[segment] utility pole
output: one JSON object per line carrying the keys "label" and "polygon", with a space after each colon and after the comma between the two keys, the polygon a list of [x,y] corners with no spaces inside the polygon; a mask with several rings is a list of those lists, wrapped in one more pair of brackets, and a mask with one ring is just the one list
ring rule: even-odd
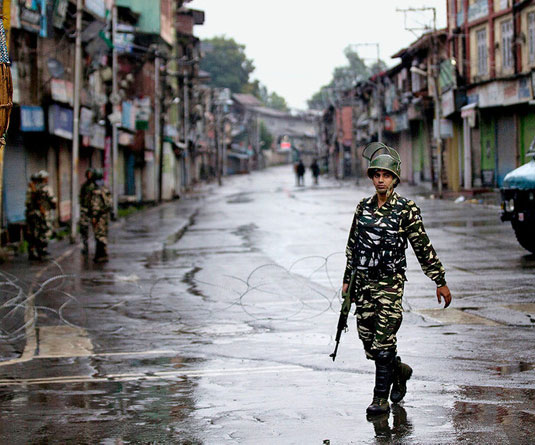
{"label": "utility pole", "polygon": [[183,85],[184,107],[184,131],[185,155],[185,162],[186,170],[185,168],[186,178],[186,186],[187,188],[190,179],[189,176],[189,138],[189,98],[188,83],[189,79],[187,66],[184,66],[183,69],[184,76],[183,77]]}
{"label": "utility pole", "polygon": [[[114,0],[113,0],[112,9],[112,90],[112,106],[113,114],[115,114],[115,107],[117,106],[118,90],[118,58],[116,46],[117,36],[117,22],[118,18],[117,13],[117,6]],[[112,209],[114,217],[116,218],[118,214],[118,131],[117,122],[112,122],[112,151],[111,155],[112,159]]]}
{"label": "utility pole", "polygon": [[[437,185],[439,198],[443,198],[442,165],[442,149],[441,126],[441,98],[439,88],[439,78],[440,72],[436,22],[436,8],[432,7],[423,7],[417,8],[396,9],[396,11],[405,13],[405,20],[408,12],[415,12],[432,11],[433,17],[432,38],[431,36],[432,48],[432,64],[430,68],[430,72],[427,73],[428,77],[432,79],[433,83],[434,113],[435,126],[433,127],[437,153]],[[409,28],[405,26],[406,29],[412,32],[419,30],[429,31],[429,27],[419,28]],[[431,164],[432,173],[433,168]]]}
{"label": "utility pole", "polygon": [[162,153],[161,152],[161,98],[162,94],[161,90],[160,77],[161,59],[157,50],[156,49],[154,67],[155,71],[154,80],[155,100],[154,98],[154,133],[155,171],[155,199],[160,203],[162,196],[161,183],[162,185],[161,176],[161,169],[160,169]]}
{"label": "utility pole", "polygon": [[71,163],[71,227],[70,242],[75,244],[77,233],[79,205],[78,200],[78,169],[79,147],[79,127],[80,105],[82,50],[81,45],[82,23],[83,0],[77,0],[76,21],[75,59],[74,74],[74,92],[73,115],[73,137]]}
{"label": "utility pole", "polygon": [[[377,76],[375,87],[375,92],[377,107],[378,114],[377,116],[378,120],[377,137],[378,142],[382,142],[383,138],[383,116],[382,112],[383,106],[383,100],[381,80],[380,76]],[[376,55],[377,66],[380,66],[380,43],[357,43],[350,46],[357,48],[364,46],[375,46],[377,54]],[[371,81],[369,84],[371,85]]]}

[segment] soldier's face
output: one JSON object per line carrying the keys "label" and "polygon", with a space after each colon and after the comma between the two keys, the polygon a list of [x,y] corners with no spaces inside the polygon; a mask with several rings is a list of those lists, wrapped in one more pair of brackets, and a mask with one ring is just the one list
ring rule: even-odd
{"label": "soldier's face", "polygon": [[391,188],[393,184],[394,178],[393,174],[385,170],[377,169],[374,173],[372,177],[373,183],[375,187],[377,193],[382,195],[387,193],[390,188]]}

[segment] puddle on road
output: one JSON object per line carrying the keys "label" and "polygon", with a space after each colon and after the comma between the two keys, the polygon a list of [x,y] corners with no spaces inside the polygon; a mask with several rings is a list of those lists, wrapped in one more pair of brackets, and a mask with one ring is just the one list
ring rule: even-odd
{"label": "puddle on road", "polygon": [[535,365],[531,363],[519,362],[520,363],[498,366],[492,368],[497,371],[497,374],[503,376],[528,371],[535,369]]}
{"label": "puddle on road", "polygon": [[186,273],[181,281],[188,285],[187,292],[193,295],[200,297],[204,300],[208,300],[208,297],[199,290],[195,277],[197,273],[198,273],[203,269],[197,266],[192,269]]}
{"label": "puddle on road", "polygon": [[[0,411],[8,415],[0,417],[0,428],[5,443],[47,443],[52,437],[61,438],[62,443],[95,443],[95,438],[100,443],[202,443],[197,436],[201,426],[195,426],[195,421],[192,415],[196,408],[196,380],[185,377],[174,381],[158,382],[153,381],[84,383],[68,384],[57,387],[46,385],[40,385],[29,392],[25,389],[7,391],[0,391]],[[31,422],[27,419],[40,419]]]}
{"label": "puddle on road", "polygon": [[535,389],[474,386],[464,386],[456,396],[459,400],[455,401],[452,413],[452,419],[456,429],[464,439],[472,443],[506,443],[525,444],[532,443],[533,433],[535,426],[535,413],[533,409],[535,398]]}
{"label": "puddle on road", "polygon": [[443,221],[432,221],[425,223],[425,227],[428,228],[454,227],[466,228],[477,227],[482,227],[497,226],[503,224],[499,219],[493,219],[479,220],[473,220],[461,221],[457,220]]}
{"label": "puddle on road", "polygon": [[239,194],[231,195],[231,197],[225,201],[229,204],[241,204],[253,202],[253,199],[250,197],[251,193],[237,193]]}

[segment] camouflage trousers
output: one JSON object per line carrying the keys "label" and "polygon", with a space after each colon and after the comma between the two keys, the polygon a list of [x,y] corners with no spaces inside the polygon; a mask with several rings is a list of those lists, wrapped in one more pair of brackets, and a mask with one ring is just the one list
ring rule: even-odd
{"label": "camouflage trousers", "polygon": [[52,235],[52,228],[50,223],[45,216],[31,214],[27,216],[27,233],[28,249],[30,256],[35,256],[40,257],[44,255],[48,246],[48,241]]}
{"label": "camouflage trousers", "polygon": [[366,357],[372,361],[376,353],[381,350],[396,349],[396,335],[402,321],[402,299],[405,279],[402,273],[376,280],[370,280],[364,274],[358,273],[353,288],[352,296],[356,304],[356,314],[358,335],[364,346]]}
{"label": "camouflage trousers", "polygon": [[97,241],[107,246],[108,242],[108,236],[109,216],[105,215],[107,216],[102,216],[93,218],[92,223],[94,233],[96,241]]}
{"label": "camouflage trousers", "polygon": [[91,220],[88,213],[88,210],[82,207],[81,206],[80,213],[80,218],[79,222],[80,232],[81,237],[84,244],[87,244],[89,235],[89,227],[91,223]]}

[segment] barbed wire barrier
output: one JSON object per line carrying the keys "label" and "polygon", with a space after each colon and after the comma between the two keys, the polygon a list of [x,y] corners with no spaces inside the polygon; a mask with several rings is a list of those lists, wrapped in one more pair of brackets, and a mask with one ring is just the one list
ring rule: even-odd
{"label": "barbed wire barrier", "polygon": [[[195,292],[199,293],[199,287],[206,289],[202,294],[206,299],[218,304],[216,308],[211,309],[205,308],[207,312],[223,312],[238,308],[251,319],[258,321],[264,320],[277,321],[301,321],[314,319],[329,311],[338,312],[341,299],[341,285],[335,285],[342,280],[333,278],[329,265],[334,256],[343,255],[343,252],[335,252],[325,257],[319,256],[308,256],[297,259],[288,268],[274,263],[268,263],[256,266],[245,278],[234,275],[224,274],[215,282],[192,277],[188,277],[188,283],[196,287]],[[152,305],[155,293],[160,283],[178,281],[184,282],[184,274],[179,275],[160,277],[153,282],[148,293],[148,306]],[[237,284],[229,286],[220,284],[223,278]],[[279,305],[288,305],[287,310],[281,315]]]}
{"label": "barbed wire barrier", "polygon": [[[178,310],[173,309],[166,299],[171,295],[177,295],[177,289],[188,285],[187,293],[199,296],[214,304],[205,305],[203,309],[207,314],[224,312],[238,309],[253,321],[282,321],[295,322],[315,319],[330,311],[337,314],[341,303],[341,264],[345,264],[344,252],[335,252],[325,256],[307,256],[296,259],[288,268],[274,263],[260,264],[243,277],[227,274],[216,275],[212,281],[195,277],[202,269],[192,265],[185,274],[163,276],[149,281],[147,288],[139,283],[139,277],[113,275],[109,280],[93,279],[93,281],[121,287],[127,285],[133,288],[132,296],[137,295],[136,300],[127,298],[109,305],[106,309],[112,309],[123,304],[145,302],[144,310],[149,311],[155,302],[155,294],[163,282],[170,284],[177,281],[182,284],[160,293],[157,303],[163,305],[178,318],[190,309],[182,307]],[[67,290],[67,283],[80,276],[75,274],[66,274],[59,263],[52,261],[58,272],[39,283],[26,283],[8,272],[0,271],[0,342],[15,342],[22,339],[36,326],[40,310],[56,317],[59,322],[67,326],[105,333],[114,333],[124,328],[115,326],[110,330],[89,328],[87,309],[80,297]],[[36,304],[37,298],[52,294],[56,308],[42,304],[43,298],[39,299],[41,304]],[[77,323],[66,315],[66,310],[75,306],[78,311]],[[411,312],[410,305],[404,296],[404,306]],[[198,311],[198,307],[192,307],[190,311]]]}

